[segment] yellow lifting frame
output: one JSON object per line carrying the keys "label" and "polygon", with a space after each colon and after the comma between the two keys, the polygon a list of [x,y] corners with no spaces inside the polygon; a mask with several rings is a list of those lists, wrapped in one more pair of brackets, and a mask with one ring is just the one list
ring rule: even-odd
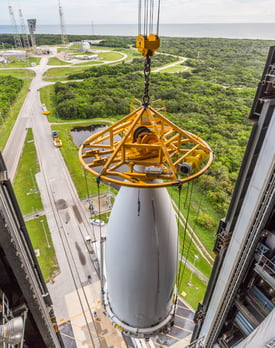
{"label": "yellow lifting frame", "polygon": [[[199,176],[205,172],[213,161],[213,154],[211,149],[206,142],[197,136],[178,127],[161,114],[155,109],[150,106],[141,106],[109,127],[89,137],[79,148],[79,155],[80,161],[87,171],[103,181],[122,186],[135,187],[164,187],[178,185],[191,180]],[[182,173],[181,165],[187,165],[191,170],[187,173]]]}

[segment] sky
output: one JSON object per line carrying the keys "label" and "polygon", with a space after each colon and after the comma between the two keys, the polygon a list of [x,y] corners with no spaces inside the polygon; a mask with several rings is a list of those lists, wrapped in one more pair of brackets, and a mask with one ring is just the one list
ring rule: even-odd
{"label": "sky", "polygon": [[[161,0],[160,24],[181,23],[256,23],[275,22],[275,0]],[[136,24],[138,17],[138,0],[60,0],[64,15],[64,24]],[[32,18],[36,18],[38,24],[59,24],[58,4],[58,0],[0,0],[0,25],[11,25],[8,8],[9,3],[13,9],[17,23],[19,25],[18,13],[18,9],[21,8],[25,19]]]}

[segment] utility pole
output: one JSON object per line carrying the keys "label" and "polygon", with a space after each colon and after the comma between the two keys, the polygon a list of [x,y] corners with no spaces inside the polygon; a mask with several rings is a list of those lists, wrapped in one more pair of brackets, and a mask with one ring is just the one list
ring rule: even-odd
{"label": "utility pole", "polygon": [[13,10],[11,5],[8,6],[9,10],[9,13],[10,17],[14,32],[13,36],[14,36],[15,49],[16,48],[23,48],[22,43],[18,29],[15,19]]}
{"label": "utility pole", "polygon": [[67,37],[65,29],[64,19],[64,15],[60,0],[58,0],[59,6],[59,13],[61,29],[61,37],[62,43],[65,47],[67,45],[68,41],[67,42]]}

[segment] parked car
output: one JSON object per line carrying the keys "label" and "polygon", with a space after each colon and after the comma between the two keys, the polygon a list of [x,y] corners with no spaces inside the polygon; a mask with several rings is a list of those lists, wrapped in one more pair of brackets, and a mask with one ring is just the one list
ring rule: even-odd
{"label": "parked car", "polygon": [[99,219],[90,219],[90,223],[97,226],[104,226],[105,223],[103,223],[105,222]]}
{"label": "parked car", "polygon": [[90,254],[93,254],[94,252],[94,250],[92,246],[93,241],[91,239],[89,235],[85,237],[85,240],[87,244],[85,245],[87,245],[87,249]]}

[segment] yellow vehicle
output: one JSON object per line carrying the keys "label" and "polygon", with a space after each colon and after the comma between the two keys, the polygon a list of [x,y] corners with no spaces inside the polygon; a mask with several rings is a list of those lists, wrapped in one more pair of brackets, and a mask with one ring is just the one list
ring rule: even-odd
{"label": "yellow vehicle", "polygon": [[46,115],[47,115],[51,112],[49,110],[48,112],[46,105],[44,104],[41,105],[42,111],[42,113]]}
{"label": "yellow vehicle", "polygon": [[62,146],[62,142],[60,138],[59,139],[58,134],[56,130],[53,130],[52,133],[53,142],[56,147],[60,147]]}
{"label": "yellow vehicle", "polygon": [[57,138],[53,138],[54,145],[57,147],[61,147],[62,146],[62,142],[60,138],[56,137]]}

